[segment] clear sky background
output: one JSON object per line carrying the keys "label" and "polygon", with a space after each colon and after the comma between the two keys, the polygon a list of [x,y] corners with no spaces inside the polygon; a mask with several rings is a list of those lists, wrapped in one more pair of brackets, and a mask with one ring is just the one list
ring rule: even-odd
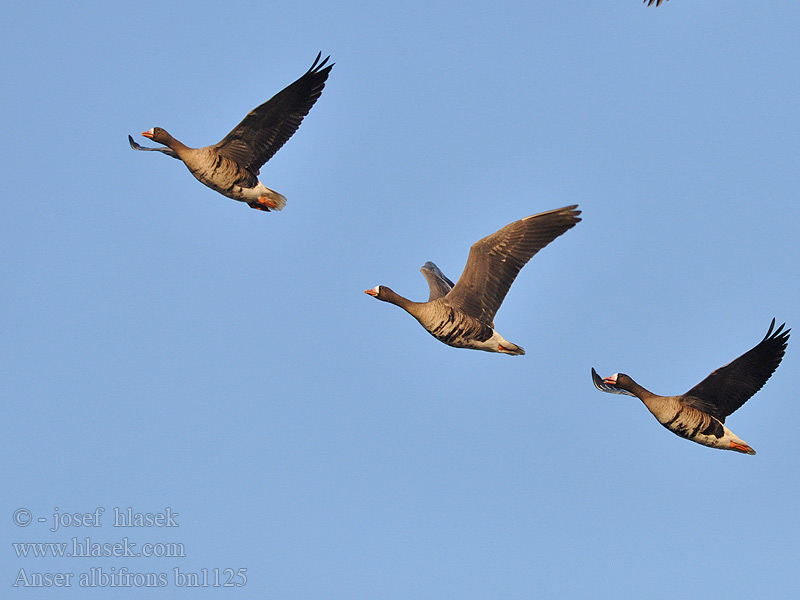
{"label": "clear sky background", "polygon": [[[797,1],[673,0],[649,9],[638,0],[607,2],[291,2],[14,3],[0,10],[3,217],[0,221],[1,329],[0,597],[33,600],[251,598],[290,600],[687,597],[698,594],[744,598],[788,597],[799,592],[798,338],[766,387],[726,421],[759,455],[717,451],[681,439],[660,427],[637,399],[597,392],[589,373],[627,372],[655,393],[680,394],[760,341],[773,317],[799,327],[800,20]],[[362,291],[382,283],[415,300],[428,298],[420,266],[430,259],[455,281],[473,242],[520,217],[578,203],[584,220],[536,256],[520,273],[495,321],[500,334],[528,350],[521,358],[450,348],[434,340],[403,310],[368,298]],[[305,73],[319,50],[336,63],[322,96],[288,144],[262,169],[261,180],[289,198],[283,213],[260,213],[203,187],[175,159],[130,151],[126,136],[160,125],[192,147],[218,142],[247,112]],[[183,557],[18,558],[13,542],[71,543],[72,538],[102,543],[182,543]],[[167,587],[81,588],[77,578],[91,569],[167,574]],[[177,587],[175,569],[182,573],[246,568],[247,584],[238,589]],[[114,507],[144,513],[178,512],[177,528],[113,528]],[[11,587],[21,571],[74,573],[69,589]],[[51,527],[56,506],[60,514],[105,511],[99,527]],[[28,527],[13,524],[17,509],[31,511]]]}

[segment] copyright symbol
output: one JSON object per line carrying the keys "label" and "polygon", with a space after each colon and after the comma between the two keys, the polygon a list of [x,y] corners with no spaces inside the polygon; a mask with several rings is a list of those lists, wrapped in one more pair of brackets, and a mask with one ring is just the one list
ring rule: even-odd
{"label": "copyright symbol", "polygon": [[28,509],[22,508],[16,510],[13,514],[13,521],[17,526],[21,527],[25,527],[31,522],[32,518],[31,512]]}

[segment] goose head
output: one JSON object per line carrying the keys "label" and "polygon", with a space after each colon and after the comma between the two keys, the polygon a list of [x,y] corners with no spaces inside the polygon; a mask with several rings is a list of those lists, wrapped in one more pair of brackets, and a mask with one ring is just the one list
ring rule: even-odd
{"label": "goose head", "polygon": [[397,305],[406,308],[414,303],[396,293],[389,286],[380,285],[371,289],[365,290],[365,293],[379,300]]}
{"label": "goose head", "polygon": [[603,383],[614,388],[619,393],[626,393],[630,395],[635,395],[634,391],[640,386],[629,376],[623,373],[616,373],[608,377],[603,377]]}
{"label": "goose head", "polygon": [[379,285],[373,288],[365,290],[365,293],[377,299],[385,301],[392,291],[392,290],[384,286]]}
{"label": "goose head", "polygon": [[616,373],[608,377],[603,377],[603,382],[610,385],[624,389],[629,389],[632,383],[634,383],[631,377],[626,374],[622,373]]}
{"label": "goose head", "polygon": [[158,127],[154,127],[149,130],[141,132],[141,135],[154,141],[168,146],[168,143],[172,138],[168,132],[162,128]]}
{"label": "goose head", "polygon": [[592,377],[594,385],[600,390],[605,392],[635,396],[637,395],[634,390],[638,391],[642,389],[628,375],[621,373],[616,373],[608,377],[600,377],[592,367]]}

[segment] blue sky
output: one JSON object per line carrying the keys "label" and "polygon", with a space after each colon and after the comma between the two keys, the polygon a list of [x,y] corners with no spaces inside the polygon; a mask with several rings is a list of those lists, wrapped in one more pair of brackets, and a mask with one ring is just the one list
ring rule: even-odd
{"label": "blue sky", "polygon": [[[603,394],[593,388],[589,371],[628,373],[657,394],[680,394],[761,340],[772,318],[798,326],[800,63],[797,3],[675,0],[648,9],[637,0],[586,3],[519,2],[313,3],[154,2],[5,6],[1,18],[4,215],[0,222],[2,423],[0,595],[20,599],[164,598],[391,599],[684,597],[694,592],[741,597],[787,597],[800,590],[796,574],[800,459],[796,450],[798,364],[795,339],[768,385],[726,422],[759,453],[753,457],[694,445],[663,430],[637,399]],[[584,220],[535,257],[522,271],[496,318],[498,331],[528,351],[523,358],[460,350],[438,343],[401,310],[366,297],[362,290],[382,283],[413,299],[428,298],[420,266],[431,259],[452,279],[459,277],[472,242],[523,216],[578,203]],[[204,188],[174,159],[131,151],[125,137],[159,125],[192,147],[217,142],[249,111],[304,73],[320,50],[336,63],[321,98],[296,134],[262,170],[262,182],[289,198],[283,213],[260,213]],[[88,537],[99,543],[184,544],[182,557],[19,558],[12,543],[68,543]],[[166,587],[80,588],[78,577],[93,568],[167,574]],[[173,573],[246,569],[247,584],[237,589],[177,587]],[[129,508],[141,513],[179,513],[175,528],[113,528],[113,510]],[[71,588],[13,588],[20,572],[74,573]],[[50,527],[56,507],[61,514],[105,512],[100,527]],[[30,511],[30,525],[14,525],[18,509]]]}

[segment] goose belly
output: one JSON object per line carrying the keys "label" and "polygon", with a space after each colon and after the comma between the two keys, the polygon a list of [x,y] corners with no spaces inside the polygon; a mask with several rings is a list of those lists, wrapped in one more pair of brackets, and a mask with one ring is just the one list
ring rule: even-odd
{"label": "goose belly", "polygon": [[[253,200],[257,199],[260,195],[251,193],[256,188],[243,188],[239,185],[230,181],[217,176],[210,177],[204,173],[196,172],[192,174],[203,184],[217,192],[229,198],[241,201]],[[218,172],[212,175],[219,175]]]}
{"label": "goose belly", "polygon": [[691,407],[682,406],[668,419],[664,419],[663,416],[655,415],[662,425],[677,435],[684,438],[706,446],[720,449],[735,450],[737,445],[749,448],[747,444],[741,440],[719,420],[712,416]]}
{"label": "goose belly", "polygon": [[431,326],[421,319],[420,322],[426,330],[438,340],[453,347],[473,349],[491,352],[498,352],[516,355],[521,355],[525,353],[524,349],[506,340],[490,326],[478,320],[445,306],[439,318]]}
{"label": "goose belly", "polygon": [[493,329],[477,320],[457,312],[450,307],[446,307],[440,319],[433,325],[429,325],[421,321],[420,322],[427,331],[438,340],[453,347],[477,349],[497,352],[496,345],[492,351],[490,341],[495,333]]}
{"label": "goose belly", "polygon": [[246,186],[255,178],[250,174],[245,172],[236,163],[217,155],[208,157],[213,160],[200,161],[187,166],[194,177],[208,187],[227,197],[241,201],[255,200],[267,194],[272,191],[256,179],[256,187],[243,187],[242,183]]}

